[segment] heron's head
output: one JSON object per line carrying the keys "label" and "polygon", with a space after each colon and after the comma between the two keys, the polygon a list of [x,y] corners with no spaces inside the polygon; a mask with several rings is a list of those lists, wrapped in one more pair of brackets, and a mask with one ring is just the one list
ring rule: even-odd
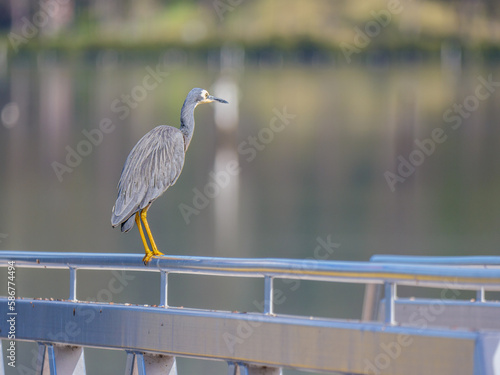
{"label": "heron's head", "polygon": [[225,100],[211,95],[206,90],[199,88],[193,88],[189,93],[186,99],[186,101],[190,101],[196,104],[196,105],[204,103],[210,103],[216,101],[220,102],[221,103],[229,103]]}

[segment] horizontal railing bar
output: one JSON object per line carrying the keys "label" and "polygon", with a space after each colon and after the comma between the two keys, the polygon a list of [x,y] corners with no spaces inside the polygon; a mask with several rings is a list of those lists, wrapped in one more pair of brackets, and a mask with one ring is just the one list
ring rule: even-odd
{"label": "horizontal railing bar", "polygon": [[371,262],[384,263],[399,263],[416,264],[439,265],[449,265],[472,266],[500,266],[500,256],[417,256],[397,255],[375,254],[370,259]]}
{"label": "horizontal railing bar", "polygon": [[258,259],[198,257],[188,256],[165,256],[153,258],[146,267],[142,262],[142,255],[136,254],[72,253],[46,253],[34,252],[2,251],[0,255],[0,266],[7,266],[10,260],[16,260],[16,267],[59,268],[67,268],[94,270],[116,269],[142,271],[166,271],[170,273],[181,273],[222,276],[253,277],[263,277],[268,276],[279,278],[357,283],[377,283],[390,282],[402,285],[415,285],[431,287],[445,287],[451,289],[476,289],[483,286],[488,290],[500,290],[500,269],[477,268],[439,265],[402,264],[367,262],[337,261],[324,261],[293,259],[284,259],[262,258]]}
{"label": "horizontal railing bar", "polygon": [[67,269],[70,267],[77,269],[98,270],[107,270],[122,269],[142,271],[158,271],[158,269],[144,266],[141,255],[137,254],[103,253],[79,253],[57,252],[6,251],[5,251],[0,251],[0,266],[7,266],[8,261],[15,260],[17,267],[33,268]]}
{"label": "horizontal railing bar", "polygon": [[432,304],[436,305],[438,304],[443,307],[452,306],[470,306],[499,309],[499,316],[500,314],[500,301],[487,301],[479,303],[477,301],[471,300],[447,299],[417,298],[413,297],[409,298],[404,298],[398,297],[395,301],[396,304],[403,304],[410,305],[414,304],[416,305],[425,304],[432,305]]}

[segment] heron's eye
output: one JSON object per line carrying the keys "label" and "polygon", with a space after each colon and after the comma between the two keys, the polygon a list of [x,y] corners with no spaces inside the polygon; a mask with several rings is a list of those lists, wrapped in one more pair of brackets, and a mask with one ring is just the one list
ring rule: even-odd
{"label": "heron's eye", "polygon": [[205,92],[204,95],[205,99],[208,98],[208,94],[209,96],[208,92]]}

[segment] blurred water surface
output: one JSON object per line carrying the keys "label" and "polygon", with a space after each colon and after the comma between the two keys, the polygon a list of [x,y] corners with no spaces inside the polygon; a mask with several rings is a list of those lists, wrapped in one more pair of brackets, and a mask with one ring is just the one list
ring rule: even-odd
{"label": "blurred water surface", "polygon": [[[191,87],[202,87],[230,101],[230,105],[214,104],[201,106],[195,111],[196,128],[181,178],[149,211],[149,221],[159,249],[167,254],[236,257],[322,258],[336,260],[367,260],[375,253],[426,255],[498,255],[500,212],[500,128],[499,68],[488,65],[451,66],[438,61],[361,65],[326,64],[304,65],[279,62],[234,64],[221,70],[217,64],[154,56],[127,61],[110,52],[88,57],[63,58],[50,54],[14,59],[0,74],[0,248],[9,250],[143,253],[143,248],[137,230],[124,234],[110,226],[110,213],[116,197],[116,187],[124,161],[134,144],[156,124],[178,125],[181,104]],[[169,297],[172,305],[202,308],[257,311],[255,302],[262,299],[263,282],[173,275]],[[277,283],[285,296],[276,308],[277,312],[349,318],[360,318],[363,287],[302,282],[299,287]],[[67,273],[18,270],[18,292],[19,296],[67,298]],[[114,302],[159,303],[159,276],[132,274],[122,292],[111,296]],[[82,272],[78,293],[83,298],[105,300],[101,291],[114,276],[110,273]],[[90,351],[88,356],[95,361],[108,360],[110,355]],[[179,362],[195,374],[205,364]],[[31,346],[18,359],[31,367]],[[324,242],[336,243],[326,252]],[[113,373],[113,362],[105,372]]]}

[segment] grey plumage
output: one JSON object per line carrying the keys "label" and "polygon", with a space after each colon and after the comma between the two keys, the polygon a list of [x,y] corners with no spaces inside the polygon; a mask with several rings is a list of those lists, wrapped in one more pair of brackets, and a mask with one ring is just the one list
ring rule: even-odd
{"label": "grey plumage", "polygon": [[181,110],[181,122],[180,129],[164,125],[154,128],[141,138],[131,151],[124,165],[118,185],[118,197],[112,211],[111,223],[113,227],[120,225],[123,232],[127,232],[134,226],[135,214],[145,210],[172,185],[177,181],[184,165],[185,154],[192,138],[195,124],[194,117],[194,110],[198,104],[216,101],[227,103],[225,100],[211,96],[206,90],[195,88],[189,92]]}
{"label": "grey plumage", "polygon": [[127,233],[134,225],[134,214],[148,206],[176,182],[183,168],[186,145],[184,135],[179,129],[164,125],[155,128],[142,137],[129,154],[123,169],[118,186],[118,196],[113,210],[111,222],[114,228],[122,223],[121,230]]}

